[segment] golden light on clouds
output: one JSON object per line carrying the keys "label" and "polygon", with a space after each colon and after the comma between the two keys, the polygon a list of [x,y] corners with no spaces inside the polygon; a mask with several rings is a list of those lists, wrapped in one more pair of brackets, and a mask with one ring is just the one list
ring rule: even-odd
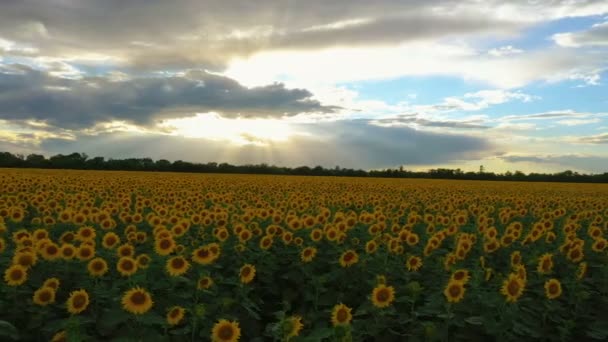
{"label": "golden light on clouds", "polygon": [[269,142],[278,142],[287,141],[294,133],[288,122],[274,119],[254,119],[240,118],[230,119],[224,118],[216,113],[200,113],[193,117],[182,118],[166,120],[161,125],[162,128],[169,130],[171,134],[189,138],[202,138],[219,141],[227,141],[233,144],[240,145],[254,144],[263,145]]}

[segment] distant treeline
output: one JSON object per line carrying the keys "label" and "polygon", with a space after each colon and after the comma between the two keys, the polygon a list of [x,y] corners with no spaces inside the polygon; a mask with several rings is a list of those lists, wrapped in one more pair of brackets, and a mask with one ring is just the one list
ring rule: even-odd
{"label": "distant treeline", "polygon": [[451,169],[441,168],[424,171],[409,171],[401,167],[397,169],[372,170],[368,171],[343,168],[338,166],[334,168],[314,167],[303,166],[292,168],[264,164],[248,165],[233,165],[226,163],[193,163],[180,160],[171,162],[165,159],[155,160],[148,158],[107,159],[100,157],[89,158],[85,153],[74,153],[67,155],[58,154],[47,158],[38,154],[31,154],[26,156],[7,152],[0,152],[0,167],[9,168],[28,168],[94,170],[182,172],[203,173],[252,174],[329,176],[361,177],[406,178],[453,179],[466,180],[536,181],[557,182],[608,183],[608,171],[601,174],[581,174],[568,170],[554,174],[536,173],[526,174],[520,171],[500,173],[486,172],[481,166],[479,172],[465,172],[459,169]]}

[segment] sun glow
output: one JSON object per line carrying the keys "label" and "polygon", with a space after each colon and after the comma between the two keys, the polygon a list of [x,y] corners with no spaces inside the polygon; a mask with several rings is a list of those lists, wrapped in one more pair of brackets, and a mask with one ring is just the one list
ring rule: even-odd
{"label": "sun glow", "polygon": [[175,135],[191,138],[202,138],[223,141],[228,141],[234,144],[241,145],[253,144],[260,145],[266,145],[271,142],[276,142],[287,141],[294,133],[288,123],[280,120],[272,119],[252,119],[238,118],[232,119],[224,118],[216,113],[200,113],[193,117],[166,120],[161,127],[168,129]]}

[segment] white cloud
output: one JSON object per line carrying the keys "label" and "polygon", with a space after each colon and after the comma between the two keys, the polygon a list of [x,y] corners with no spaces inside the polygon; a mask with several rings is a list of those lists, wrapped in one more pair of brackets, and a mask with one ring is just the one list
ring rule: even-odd
{"label": "white cloud", "polygon": [[557,123],[562,125],[571,126],[584,125],[594,123],[601,122],[601,118],[591,118],[589,119],[579,119],[561,120],[557,121]]}
{"label": "white cloud", "polygon": [[504,46],[497,48],[492,49],[488,51],[488,54],[492,56],[499,57],[517,54],[523,53],[524,51],[520,49],[514,48],[513,46],[509,45],[508,46]]}
{"label": "white cloud", "polygon": [[245,58],[234,59],[229,64],[226,74],[242,83],[253,86],[280,79],[298,86],[310,87],[311,84],[331,84],[369,80],[391,79],[409,76],[453,76],[499,88],[518,88],[535,81],[557,82],[570,79],[582,79],[589,82],[597,82],[599,73],[608,67],[607,62],[603,56],[598,54],[583,54],[569,49],[557,48],[498,57],[483,54],[466,44],[417,42],[384,47],[334,48],[325,50],[264,52]]}
{"label": "white cloud", "polygon": [[552,39],[559,45],[566,47],[596,46],[608,46],[608,21],[596,24],[587,30],[575,32],[571,32],[559,33],[552,36]]}

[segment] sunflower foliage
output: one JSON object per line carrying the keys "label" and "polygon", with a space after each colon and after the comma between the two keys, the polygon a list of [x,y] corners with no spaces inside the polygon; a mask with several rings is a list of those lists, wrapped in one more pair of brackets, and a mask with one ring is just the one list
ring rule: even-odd
{"label": "sunflower foliage", "polygon": [[608,240],[608,189],[606,185],[522,183],[356,178],[285,177],[118,172],[23,170],[0,170],[0,340],[71,341],[435,341],[608,340]]}

